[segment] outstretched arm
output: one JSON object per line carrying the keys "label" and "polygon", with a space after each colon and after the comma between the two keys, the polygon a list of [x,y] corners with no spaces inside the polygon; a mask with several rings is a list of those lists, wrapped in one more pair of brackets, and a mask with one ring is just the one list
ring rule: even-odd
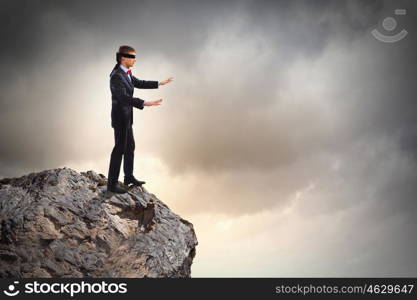
{"label": "outstretched arm", "polygon": [[144,89],[154,89],[159,87],[159,82],[157,81],[151,81],[141,80],[132,75],[131,76],[132,82],[135,88]]}
{"label": "outstretched arm", "polygon": [[143,109],[145,101],[139,98],[132,97],[127,93],[126,88],[123,83],[123,80],[120,74],[115,74],[111,77],[110,82],[110,86],[112,94],[113,95],[118,99],[124,103],[127,104],[131,105],[139,109]]}

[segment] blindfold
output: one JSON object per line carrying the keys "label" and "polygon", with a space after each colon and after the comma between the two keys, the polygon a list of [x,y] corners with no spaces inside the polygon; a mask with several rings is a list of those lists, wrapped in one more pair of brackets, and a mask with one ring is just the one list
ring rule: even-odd
{"label": "blindfold", "polygon": [[116,58],[123,57],[131,58],[135,58],[135,55],[125,53],[121,53],[117,52],[116,54]]}

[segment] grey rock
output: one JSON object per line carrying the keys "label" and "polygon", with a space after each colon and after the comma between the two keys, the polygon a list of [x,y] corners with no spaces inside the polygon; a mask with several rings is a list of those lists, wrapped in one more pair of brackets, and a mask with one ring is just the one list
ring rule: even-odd
{"label": "grey rock", "polygon": [[0,180],[0,277],[21,277],[25,278],[54,277],[191,277],[191,265],[196,253],[197,239],[192,224],[171,211],[168,206],[143,187],[129,187],[127,194],[114,194],[106,191],[107,181],[106,177],[91,170],[79,173],[69,168],[65,167],[33,173],[17,178],[4,178]]}

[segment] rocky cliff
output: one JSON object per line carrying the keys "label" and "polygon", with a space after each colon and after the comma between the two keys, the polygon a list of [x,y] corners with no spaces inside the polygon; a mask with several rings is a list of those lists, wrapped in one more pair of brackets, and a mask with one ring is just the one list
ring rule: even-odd
{"label": "rocky cliff", "polygon": [[197,239],[192,224],[171,211],[169,207],[144,188],[131,187],[126,194],[107,193],[105,176],[92,171],[79,173],[69,168],[57,168],[27,175],[17,178],[0,178],[0,277],[167,277],[191,277],[191,265],[196,252]]}

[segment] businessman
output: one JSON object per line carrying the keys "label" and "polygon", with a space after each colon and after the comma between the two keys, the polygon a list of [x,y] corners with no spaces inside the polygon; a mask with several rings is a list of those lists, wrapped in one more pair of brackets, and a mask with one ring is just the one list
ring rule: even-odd
{"label": "businessman", "polygon": [[148,101],[133,97],[134,88],[145,89],[154,89],[173,81],[173,76],[163,81],[151,81],[141,80],[132,75],[131,68],[136,61],[136,53],[135,48],[125,45],[119,47],[116,57],[117,62],[110,75],[110,86],[112,97],[111,124],[114,130],[114,134],[115,144],[112,151],[109,165],[107,189],[109,192],[120,193],[126,193],[127,190],[118,185],[118,181],[120,170],[122,157],[123,155],[124,179],[124,184],[128,186],[130,183],[136,186],[140,186],[146,182],[142,181],[136,179],[133,174],[134,154],[135,146],[132,127],[133,123],[133,107],[143,110],[144,106],[156,106],[160,105],[163,99]]}

